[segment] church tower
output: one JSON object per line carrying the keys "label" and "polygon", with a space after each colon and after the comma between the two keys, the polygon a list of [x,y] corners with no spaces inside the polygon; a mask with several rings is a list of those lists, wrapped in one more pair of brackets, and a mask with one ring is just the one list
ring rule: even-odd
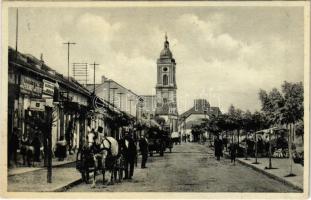
{"label": "church tower", "polygon": [[167,125],[169,125],[172,132],[177,131],[177,124],[178,114],[177,107],[176,92],[177,88],[176,81],[176,63],[171,51],[170,52],[169,43],[167,37],[167,35],[165,35],[164,47],[160,54],[160,58],[157,61],[157,74],[156,95],[156,99],[157,103],[156,110],[156,115],[163,117],[166,121]]}

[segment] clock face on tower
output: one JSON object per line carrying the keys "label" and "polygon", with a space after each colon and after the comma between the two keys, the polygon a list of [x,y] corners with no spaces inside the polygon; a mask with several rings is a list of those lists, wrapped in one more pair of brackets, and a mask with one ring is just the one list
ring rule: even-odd
{"label": "clock face on tower", "polygon": [[168,70],[167,66],[166,68],[165,66],[163,69],[164,72],[167,72]]}

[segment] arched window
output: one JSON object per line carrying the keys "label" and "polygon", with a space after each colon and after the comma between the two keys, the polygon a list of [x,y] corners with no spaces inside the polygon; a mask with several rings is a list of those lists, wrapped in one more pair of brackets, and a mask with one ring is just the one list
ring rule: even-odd
{"label": "arched window", "polygon": [[163,75],[163,85],[168,85],[168,77],[165,73],[165,75]]}

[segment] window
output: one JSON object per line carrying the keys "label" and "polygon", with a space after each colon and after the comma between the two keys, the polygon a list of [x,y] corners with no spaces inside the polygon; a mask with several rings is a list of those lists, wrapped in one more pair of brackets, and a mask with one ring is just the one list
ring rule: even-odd
{"label": "window", "polygon": [[168,85],[168,77],[165,73],[165,75],[163,75],[163,85]]}

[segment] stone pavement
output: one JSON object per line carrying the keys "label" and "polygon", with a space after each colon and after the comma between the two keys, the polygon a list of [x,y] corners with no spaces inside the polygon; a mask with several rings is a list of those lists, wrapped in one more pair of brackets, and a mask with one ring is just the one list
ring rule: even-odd
{"label": "stone pavement", "polygon": [[[54,162],[52,170],[52,183],[47,183],[47,168],[30,167],[14,168],[15,173],[11,172],[11,173],[8,177],[8,192],[60,192],[65,191],[69,188],[73,186],[82,182],[80,172],[76,168],[76,163],[69,159],[59,162]],[[138,156],[138,168],[140,169],[141,156]],[[136,173],[141,173],[143,170],[137,170]],[[110,178],[110,173],[105,176]]]}
{"label": "stone pavement", "polygon": [[47,183],[47,172],[46,168],[42,168],[38,170],[30,171],[8,176],[8,192],[43,192],[62,191],[71,185],[81,182],[81,176],[79,172],[75,169],[75,163],[71,162],[71,163],[64,164],[60,166],[54,167],[52,169],[52,183]]}
{"label": "stone pavement", "polygon": [[39,163],[35,163],[35,167],[29,167],[20,165],[16,167],[12,167],[8,169],[8,192],[40,192],[44,191],[47,192],[56,191],[60,191],[65,190],[65,188],[71,185],[79,182],[81,177],[79,173],[75,168],[75,155],[69,155],[63,161],[59,161],[56,158],[52,160],[52,183],[47,183],[47,169],[43,167],[43,162]]}
{"label": "stone pavement", "polygon": [[[252,164],[255,162],[255,158],[248,158],[248,160],[245,160],[245,158],[237,158],[236,160],[242,164],[243,164],[272,178],[291,186],[297,189],[302,190],[303,190],[303,173],[304,169],[302,165],[292,162],[292,173],[296,175],[291,177],[286,177],[290,172],[290,164],[289,159],[279,158],[272,158],[272,168],[274,169],[266,169],[269,165],[269,159],[267,158],[259,158],[257,159],[259,164]],[[225,155],[229,157],[229,153],[228,152],[224,152]]]}
{"label": "stone pavement", "polygon": [[[34,162],[34,166],[28,167],[29,166],[24,166],[20,164],[17,166],[13,167],[9,167],[8,172],[8,176],[9,176],[26,173],[26,172],[30,172],[43,169],[43,167],[44,169],[43,164],[44,166],[43,159],[41,163]],[[76,159],[76,155],[74,154],[72,155],[68,155],[63,161],[59,161],[57,158],[53,158],[52,162],[52,166],[54,167],[61,166],[65,164],[67,164],[75,161]]]}

